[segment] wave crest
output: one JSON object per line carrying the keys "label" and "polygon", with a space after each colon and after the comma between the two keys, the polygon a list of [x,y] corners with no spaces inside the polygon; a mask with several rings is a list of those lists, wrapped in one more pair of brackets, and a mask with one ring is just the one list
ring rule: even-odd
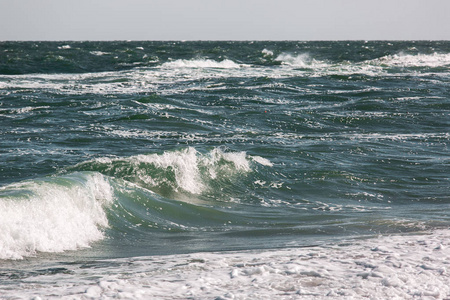
{"label": "wave crest", "polygon": [[442,67],[450,65],[450,54],[440,54],[436,53],[430,54],[419,54],[413,55],[409,54],[399,53],[400,54],[388,55],[368,62],[377,65],[396,67]]}
{"label": "wave crest", "polygon": [[296,55],[288,53],[280,53],[275,59],[275,61],[281,62],[282,65],[286,65],[294,67],[305,68],[324,68],[329,66],[328,64],[322,61],[319,61],[313,58],[307,53],[298,54]]}
{"label": "wave crest", "polygon": [[231,60],[227,59],[221,61],[217,61],[209,59],[195,59],[191,60],[180,59],[171,61],[165,63],[160,66],[163,68],[214,68],[225,69],[240,68],[240,65]]}
{"label": "wave crest", "polygon": [[200,194],[213,188],[212,182],[230,181],[240,174],[244,174],[252,170],[251,166],[252,162],[266,166],[271,166],[270,160],[259,157],[254,157],[246,154],[246,152],[229,152],[217,147],[206,153],[202,153],[191,147],[176,151],[168,151],[161,154],[151,154],[139,155],[122,158],[101,158],[80,164],[75,167],[78,170],[87,170],[100,172],[106,175],[124,179],[156,192],[164,196],[172,196],[173,193],[181,193],[186,192],[192,194]]}
{"label": "wave crest", "polygon": [[113,195],[112,188],[106,179],[99,173],[75,173],[70,175],[42,180],[29,181],[6,186],[0,189],[0,259],[21,259],[26,256],[31,256],[39,252],[60,252],[87,247],[93,242],[104,238],[102,229],[109,225],[104,207],[113,202]]}

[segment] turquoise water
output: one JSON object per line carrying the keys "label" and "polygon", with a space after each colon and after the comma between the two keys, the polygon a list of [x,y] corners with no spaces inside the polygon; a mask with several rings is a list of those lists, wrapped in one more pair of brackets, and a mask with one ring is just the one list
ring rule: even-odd
{"label": "turquoise water", "polygon": [[362,42],[0,42],[0,259],[65,255],[69,257],[111,258],[145,255],[305,246],[380,234],[412,232],[449,227],[449,209],[450,71],[450,42]]}

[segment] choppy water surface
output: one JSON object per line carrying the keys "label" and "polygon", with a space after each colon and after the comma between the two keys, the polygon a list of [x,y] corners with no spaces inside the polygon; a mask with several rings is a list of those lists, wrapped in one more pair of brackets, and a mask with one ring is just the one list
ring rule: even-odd
{"label": "choppy water surface", "polygon": [[409,232],[448,227],[449,220],[450,58],[450,42],[1,42],[0,51],[0,260],[33,256],[47,258],[63,250],[68,257],[112,258],[145,255],[306,246],[376,234]]}

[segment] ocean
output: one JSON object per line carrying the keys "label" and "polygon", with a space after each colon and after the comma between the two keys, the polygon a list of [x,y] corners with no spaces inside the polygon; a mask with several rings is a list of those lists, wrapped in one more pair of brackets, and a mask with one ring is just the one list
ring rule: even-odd
{"label": "ocean", "polygon": [[336,299],[450,299],[450,41],[333,41],[175,42],[137,41],[87,42],[64,41],[60,42],[0,42],[0,299]]}

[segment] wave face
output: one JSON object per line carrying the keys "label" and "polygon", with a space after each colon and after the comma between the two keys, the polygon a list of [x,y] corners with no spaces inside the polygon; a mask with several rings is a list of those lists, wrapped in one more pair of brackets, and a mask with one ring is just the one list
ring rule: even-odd
{"label": "wave face", "polygon": [[0,260],[18,259],[31,256],[52,257],[110,258],[143,255],[305,246],[381,234],[414,232],[448,227],[449,183],[448,159],[450,99],[450,42],[364,42],[0,42]]}
{"label": "wave face", "polygon": [[[74,169],[91,170],[100,171],[104,174],[125,179],[147,189],[157,190],[159,194],[164,194],[164,189],[170,193],[187,192],[191,194],[200,194],[212,189],[213,181],[229,180],[237,174],[251,172],[250,164],[253,160],[260,164],[271,165],[269,161],[262,158],[249,156],[244,152],[225,152],[219,148],[213,150],[206,154],[199,153],[195,148],[190,147],[179,151],[169,152],[158,154],[139,155],[125,158],[102,158],[79,164]],[[214,183],[218,185],[221,183]]]}

